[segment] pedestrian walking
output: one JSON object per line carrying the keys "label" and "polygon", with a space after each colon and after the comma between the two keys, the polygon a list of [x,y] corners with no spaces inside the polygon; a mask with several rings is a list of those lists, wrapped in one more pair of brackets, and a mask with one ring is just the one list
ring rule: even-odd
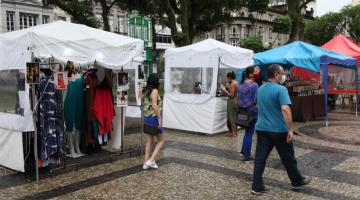
{"label": "pedestrian walking", "polygon": [[241,151],[241,153],[244,157],[244,161],[250,161],[254,159],[251,156],[252,137],[255,129],[255,125],[257,117],[256,96],[258,88],[258,84],[253,80],[255,67],[251,66],[246,68],[245,72],[245,76],[242,80],[238,90],[238,106],[248,108],[252,114],[254,118],[254,119],[250,124],[250,126],[245,129],[245,133],[243,139]]}
{"label": "pedestrian walking", "polygon": [[[162,119],[161,115],[162,107],[162,101],[159,95],[158,88],[160,84],[158,75],[153,72],[148,78],[144,96],[144,110],[143,108],[144,116],[144,123],[149,125],[158,126],[159,130],[159,135],[155,136],[147,134],[147,140],[145,150],[143,169],[153,168],[157,170],[158,166],[155,161],[157,156],[162,148],[165,140],[164,135],[164,130],[162,126]],[[157,143],[154,150],[152,154],[151,153],[152,146],[155,142],[155,138],[157,139]]]}
{"label": "pedestrian walking", "polygon": [[236,137],[237,135],[237,127],[235,123],[236,114],[237,100],[237,91],[238,83],[235,79],[235,73],[232,71],[227,74],[228,87],[226,89],[224,85],[220,84],[220,89],[228,96],[227,105],[227,125],[229,132],[228,136],[231,137]]}
{"label": "pedestrian walking", "polygon": [[312,178],[302,176],[298,170],[297,163],[294,153],[294,149],[292,143],[295,138],[292,128],[292,116],[290,108],[291,101],[287,89],[281,85],[285,82],[286,78],[283,68],[279,65],[275,64],[269,67],[268,71],[269,81],[262,85],[258,90],[257,96],[258,116],[257,122],[255,127],[257,134],[257,143],[255,157],[252,190],[252,194],[258,195],[266,190],[262,178],[268,156],[274,147],[275,147],[285,168],[292,185],[292,189],[299,189],[310,182]]}

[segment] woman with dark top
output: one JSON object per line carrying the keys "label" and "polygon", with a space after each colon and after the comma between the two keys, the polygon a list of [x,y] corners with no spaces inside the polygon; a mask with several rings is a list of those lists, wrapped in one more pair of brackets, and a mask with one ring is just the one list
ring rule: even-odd
{"label": "woman with dark top", "polygon": [[[156,164],[155,160],[157,156],[164,144],[165,139],[164,138],[164,130],[162,127],[162,120],[161,116],[162,106],[162,101],[160,97],[158,92],[158,88],[160,84],[158,75],[153,73],[148,78],[144,96],[144,123],[151,125],[158,126],[159,130],[159,135],[155,136],[147,134],[147,140],[146,144],[144,162],[143,169],[147,169],[152,168],[157,169],[158,165]],[[154,150],[152,154],[150,155],[152,147],[154,143],[155,137],[157,138],[157,143]]]}
{"label": "woman with dark top", "polygon": [[254,69],[253,77],[254,81],[258,84],[259,88],[264,82],[263,76],[262,76],[260,67],[259,66],[255,66]]}
{"label": "woman with dark top", "polygon": [[227,74],[228,88],[225,88],[221,83],[220,88],[228,97],[227,104],[227,126],[229,130],[229,134],[228,135],[229,137],[233,137],[237,136],[237,127],[235,123],[236,111],[237,103],[236,96],[237,98],[237,93],[236,93],[238,85],[237,81],[235,79],[235,73],[232,71]]}
{"label": "woman with dark top", "polygon": [[245,130],[245,134],[243,138],[241,153],[244,157],[244,161],[249,161],[254,159],[251,156],[251,152],[252,138],[254,131],[254,127],[256,122],[257,114],[257,109],[255,104],[255,100],[258,87],[258,85],[253,79],[255,66],[251,66],[245,69],[245,77],[242,81],[238,90],[238,105],[241,107],[245,107],[250,109],[254,115],[255,120],[252,122],[250,127],[246,129]]}

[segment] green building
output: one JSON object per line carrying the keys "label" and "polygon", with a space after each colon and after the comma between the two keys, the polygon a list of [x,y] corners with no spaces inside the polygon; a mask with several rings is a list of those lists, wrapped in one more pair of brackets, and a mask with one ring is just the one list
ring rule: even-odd
{"label": "green building", "polygon": [[133,10],[128,16],[128,36],[131,37],[140,39],[144,40],[144,55],[145,53],[144,70],[145,74],[149,75],[149,74],[153,73],[153,69],[152,40],[152,23],[150,18],[146,17],[140,16],[138,12],[138,11]]}

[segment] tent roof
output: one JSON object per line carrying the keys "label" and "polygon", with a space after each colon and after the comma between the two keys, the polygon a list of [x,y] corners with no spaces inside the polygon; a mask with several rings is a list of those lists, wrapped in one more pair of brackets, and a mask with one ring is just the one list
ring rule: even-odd
{"label": "tent roof", "polygon": [[261,65],[278,64],[290,66],[296,66],[315,72],[320,72],[320,64],[336,64],[344,66],[350,68],[354,69],[356,62],[353,58],[331,51],[300,41],[297,41],[292,43],[276,48],[263,52],[255,54],[254,59],[256,65]]}
{"label": "tent roof", "polygon": [[219,58],[224,66],[238,68],[246,67],[253,64],[253,51],[251,50],[233,46],[213,39],[208,39],[183,47],[168,49],[166,50],[165,55],[167,62],[171,62],[173,67],[217,67]]}
{"label": "tent roof", "polygon": [[322,48],[323,48],[337,52],[341,53],[348,56],[355,58],[357,60],[357,64],[360,68],[360,46],[343,35],[341,34],[339,34],[322,46]]}
{"label": "tent roof", "polygon": [[61,62],[73,61],[78,64],[88,64],[92,63],[96,60],[99,65],[108,68],[117,69],[121,67],[128,68],[134,57],[141,57],[144,45],[142,40],[132,38],[78,24],[61,21],[57,21],[52,23],[40,25],[26,29],[0,34],[0,70],[5,69],[21,69],[25,68],[25,62],[29,62],[29,54],[33,53],[35,57],[48,58],[53,57],[56,61]]}

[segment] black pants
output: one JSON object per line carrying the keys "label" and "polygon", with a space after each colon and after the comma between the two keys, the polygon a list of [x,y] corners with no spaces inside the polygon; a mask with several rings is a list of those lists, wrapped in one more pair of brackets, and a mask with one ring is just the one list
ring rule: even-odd
{"label": "black pants", "polygon": [[287,143],[287,133],[279,133],[265,132],[257,131],[257,143],[255,156],[254,167],[253,179],[252,190],[256,191],[260,191],[264,190],[263,178],[262,178],[268,156],[272,150],[275,145],[275,147],[287,172],[289,178],[293,186],[300,186],[303,182],[303,178],[300,173],[297,167],[297,162],[295,158],[293,144],[291,143]]}

